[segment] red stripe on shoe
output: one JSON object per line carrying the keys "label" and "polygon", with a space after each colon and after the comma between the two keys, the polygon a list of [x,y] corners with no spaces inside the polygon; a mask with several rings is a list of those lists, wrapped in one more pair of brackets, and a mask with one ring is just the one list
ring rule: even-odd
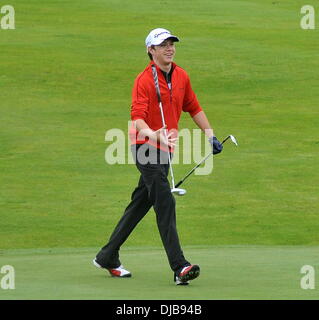
{"label": "red stripe on shoe", "polygon": [[109,269],[109,271],[113,276],[120,277],[121,275],[121,271],[114,269]]}
{"label": "red stripe on shoe", "polygon": [[180,273],[179,277],[182,277],[186,275],[190,270],[193,266],[191,266],[187,267],[182,273]]}

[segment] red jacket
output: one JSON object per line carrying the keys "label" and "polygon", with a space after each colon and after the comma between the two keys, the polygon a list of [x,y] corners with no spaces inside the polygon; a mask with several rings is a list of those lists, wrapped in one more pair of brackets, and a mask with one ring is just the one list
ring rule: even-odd
{"label": "red jacket", "polygon": [[[202,110],[197,99],[195,94],[192,89],[189,77],[185,70],[173,63],[172,64],[173,71],[171,81],[171,91],[169,88],[165,78],[159,67],[156,65],[164,115],[168,131],[173,130],[178,130],[178,123],[182,111],[187,112],[193,117]],[[157,130],[163,127],[162,120],[151,67],[154,63],[152,60],[142,73],[139,74],[135,80],[132,92],[131,120],[143,119],[152,130]],[[148,140],[137,140],[138,133],[132,125],[130,132],[131,144],[143,144]]]}

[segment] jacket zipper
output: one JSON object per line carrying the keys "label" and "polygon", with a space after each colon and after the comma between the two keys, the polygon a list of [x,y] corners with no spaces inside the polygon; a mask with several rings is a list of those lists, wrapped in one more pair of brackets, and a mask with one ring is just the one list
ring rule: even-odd
{"label": "jacket zipper", "polygon": [[172,81],[169,82],[169,77],[167,72],[166,74],[166,81],[168,88],[170,92],[170,102],[172,102]]}

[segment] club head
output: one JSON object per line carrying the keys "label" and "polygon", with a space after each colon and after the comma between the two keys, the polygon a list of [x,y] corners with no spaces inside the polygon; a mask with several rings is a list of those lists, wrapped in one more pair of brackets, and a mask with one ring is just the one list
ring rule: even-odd
{"label": "club head", "polygon": [[238,146],[238,145],[237,141],[233,135],[229,135],[230,138],[233,143],[237,146]]}
{"label": "club head", "polygon": [[186,190],[185,189],[177,188],[172,188],[171,191],[171,193],[176,194],[179,196],[182,196],[186,194]]}

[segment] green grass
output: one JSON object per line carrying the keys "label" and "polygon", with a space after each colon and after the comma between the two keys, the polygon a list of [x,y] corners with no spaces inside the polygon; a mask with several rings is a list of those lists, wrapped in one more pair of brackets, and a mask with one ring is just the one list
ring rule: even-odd
{"label": "green grass", "polygon": [[307,264],[313,266],[317,271],[319,266],[316,256],[319,247],[311,247],[293,246],[289,247],[247,246],[211,246],[185,247],[185,254],[202,265],[201,276],[186,287],[176,286],[172,280],[172,273],[166,265],[166,257],[160,248],[137,248],[123,249],[122,254],[125,264],[133,274],[132,278],[123,279],[113,278],[104,270],[95,268],[91,263],[92,258],[96,252],[96,248],[68,249],[31,249],[5,251],[0,257],[0,265],[4,263],[12,265],[15,269],[15,290],[0,290],[0,299],[19,299],[34,300],[63,299],[150,300],[190,300],[239,299],[274,299],[278,300],[303,299],[318,299],[318,289],[302,289],[300,283],[302,277],[301,270],[302,266]]}
{"label": "green grass", "polygon": [[[318,107],[318,58],[316,32],[300,30],[298,23],[298,4],[285,1],[274,4],[270,1],[200,1],[196,4],[192,1],[175,1],[167,16],[157,3],[118,1],[78,1],[75,8],[70,1],[12,2],[16,11],[16,30],[0,30],[3,44],[0,54],[2,96],[1,111],[1,226],[0,243],[3,248],[62,247],[94,246],[103,242],[122,213],[138,178],[137,170],[131,165],[106,165],[103,155],[108,144],[104,140],[105,132],[112,128],[119,128],[127,132],[132,81],[147,63],[142,40],[154,23],[149,14],[155,10],[159,17],[156,23],[169,27],[183,39],[178,45],[176,61],[190,72],[194,88],[219,137],[223,137],[230,133],[235,134],[241,146],[236,150],[229,146],[214,160],[215,169],[211,175],[191,178],[185,184],[189,195],[178,201],[179,226],[184,244],[268,244],[273,245],[318,244],[318,200],[315,183],[318,179]],[[129,244],[158,245],[158,238],[153,239],[154,217],[150,215],[130,240]],[[181,178],[194,164],[175,166],[176,176]],[[192,122],[186,114],[181,121],[181,128],[195,128]]]}
{"label": "green grass", "polygon": [[[214,158],[214,172],[207,176],[192,176],[184,185],[188,195],[177,199],[178,230],[183,246],[254,245],[269,246],[310,246],[314,248],[319,245],[318,186],[319,177],[318,150],[319,146],[318,119],[319,83],[318,79],[319,59],[318,30],[300,30],[300,9],[305,3],[300,0],[264,1],[252,0],[220,1],[216,0],[148,2],[144,0],[130,1],[101,0],[83,1],[21,1],[11,0],[16,12],[16,30],[0,30],[0,86],[1,90],[0,149],[0,248],[4,250],[27,249],[25,259],[30,261],[29,278],[35,271],[36,247],[53,249],[99,247],[104,244],[129,201],[131,193],[139,178],[135,165],[108,165],[103,158],[109,142],[105,142],[105,131],[116,127],[127,133],[133,80],[148,62],[143,41],[152,27],[165,26],[180,37],[175,62],[187,70],[198,98],[220,139],[230,134],[235,135],[239,143],[238,148],[226,144],[223,153]],[[126,242],[125,247],[160,247],[161,243],[152,209]],[[76,267],[77,259],[85,261],[80,270],[88,276],[68,280],[75,297],[80,297],[75,285],[84,280],[87,290],[97,290],[90,282],[102,279],[93,271],[86,270],[87,255],[74,251],[69,262]],[[177,180],[193,167],[193,163],[175,165],[174,170]],[[34,297],[51,282],[44,273],[34,289]],[[64,254],[55,256],[63,282],[65,275]],[[196,128],[186,113],[180,121],[180,128]],[[220,297],[248,297],[251,286],[245,295],[224,292]],[[55,292],[47,292],[46,298],[64,296],[57,287]],[[207,270],[215,266],[213,260],[203,260]],[[159,284],[166,289],[169,281],[165,275]],[[39,255],[44,266],[49,261],[51,256]],[[205,285],[205,270],[197,285]],[[140,263],[132,256],[132,268]],[[212,283],[224,281],[216,275]],[[23,296],[18,289],[12,295]],[[22,268],[16,257],[17,269]],[[217,298],[218,291],[210,295]],[[272,297],[281,296],[274,291]],[[104,291],[104,283],[98,287]]]}

